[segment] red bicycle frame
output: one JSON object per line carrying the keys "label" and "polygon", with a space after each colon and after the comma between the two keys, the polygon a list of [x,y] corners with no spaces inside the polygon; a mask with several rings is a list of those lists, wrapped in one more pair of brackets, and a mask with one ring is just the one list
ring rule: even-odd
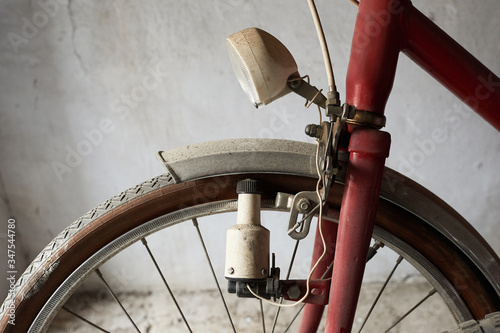
{"label": "red bicycle frame", "polygon": [[[418,10],[414,8],[409,0],[371,0],[360,2],[354,33],[347,76],[346,102],[360,110],[383,114],[393,84],[399,53],[403,52],[428,72],[499,131],[500,129],[500,79]],[[390,136],[386,133],[375,129],[353,129],[349,147],[350,157],[339,221],[334,264],[327,317],[326,332],[351,332],[369,245],[373,230],[385,159],[389,154]],[[310,332],[318,327],[323,307],[307,304],[299,332]],[[316,254],[323,249],[315,249]]]}

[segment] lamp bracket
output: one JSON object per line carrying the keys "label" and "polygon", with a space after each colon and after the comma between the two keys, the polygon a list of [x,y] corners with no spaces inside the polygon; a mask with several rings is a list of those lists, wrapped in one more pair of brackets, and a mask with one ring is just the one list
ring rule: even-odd
{"label": "lamp bracket", "polygon": [[322,94],[320,90],[313,86],[308,83],[308,82],[301,78],[295,79],[289,79],[287,84],[290,89],[297,94],[311,102],[325,109],[326,107],[327,98]]}

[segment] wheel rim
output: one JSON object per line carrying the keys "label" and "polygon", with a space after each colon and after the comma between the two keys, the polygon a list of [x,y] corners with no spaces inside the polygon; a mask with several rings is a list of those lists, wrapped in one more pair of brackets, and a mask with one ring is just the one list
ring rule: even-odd
{"label": "wheel rim", "polygon": [[[41,313],[33,330],[38,330],[52,319],[53,314],[77,285],[62,285],[63,281],[71,278],[65,272],[74,272],[85,263],[89,255],[118,239],[123,242],[122,236],[136,232],[141,227],[156,220],[158,216],[173,216],[182,212],[200,210],[190,214],[194,216],[202,216],[207,212],[235,210],[226,205],[234,204],[236,196],[235,189],[237,180],[249,177],[261,179],[266,183],[266,190],[263,196],[264,200],[274,200],[277,192],[295,193],[305,190],[312,190],[316,183],[315,179],[291,175],[266,174],[218,176],[172,185],[171,177],[167,174],[137,186],[107,201],[97,209],[110,209],[94,218],[95,209],[90,212],[81,219],[93,219],[92,222],[76,222],[57,237],[55,241],[47,246],[50,256],[43,258],[43,265],[38,264],[30,266],[28,276],[23,275],[23,283],[16,297],[18,313],[26,317],[25,325],[32,323],[35,317]],[[385,200],[380,200],[377,218],[377,226],[398,235],[401,240],[413,245],[420,252],[427,256],[440,271],[445,273],[447,279],[460,288],[462,282],[474,281],[459,293],[470,308],[475,318],[482,318],[485,314],[496,310],[496,294],[489,293],[492,287],[484,281],[485,277],[471,267],[474,265],[462,258],[460,250],[444,242],[438,231],[432,228],[429,224],[405,210]],[[343,190],[341,184],[331,188],[328,200],[329,209],[339,210]],[[463,310],[463,306],[456,306],[455,299],[451,293],[447,298],[452,300],[453,312],[458,319],[469,316]],[[80,224],[84,225],[63,244],[58,240]],[[44,311],[38,312],[43,304],[48,305]],[[175,221],[185,220],[187,216],[177,217]],[[105,260],[109,256],[101,252],[101,259]],[[120,205],[113,205],[116,200],[120,201]],[[50,274],[51,279],[44,280]],[[5,315],[1,321],[5,323]],[[153,231],[143,231],[147,234]]]}
{"label": "wheel rim", "polygon": [[[144,224],[123,235],[99,251],[78,268],[57,290],[37,317],[29,331],[38,332],[44,330],[53,318],[58,310],[67,299],[94,270],[117,253],[143,238],[163,229],[193,218],[199,218],[209,215],[236,211],[237,205],[236,199],[188,208],[162,216]],[[410,246],[400,239],[383,229],[377,226],[374,232],[374,238],[380,241],[397,253],[404,256],[406,260],[417,266],[418,271],[423,270],[431,285],[439,291],[455,317],[461,321],[471,318],[470,312],[446,278],[429,262]],[[267,199],[263,204],[263,209],[272,209],[275,204]]]}

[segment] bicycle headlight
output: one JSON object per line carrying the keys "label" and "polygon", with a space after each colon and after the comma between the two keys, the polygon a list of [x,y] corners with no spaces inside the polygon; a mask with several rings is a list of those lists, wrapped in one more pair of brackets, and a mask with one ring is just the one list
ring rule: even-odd
{"label": "bicycle headlight", "polygon": [[273,36],[263,30],[256,28],[249,28],[229,36],[226,40],[232,65],[241,86],[251,101],[257,108],[266,105],[275,100],[285,95],[291,91],[287,86],[287,82],[290,77],[299,77],[296,63],[289,51],[282,43]]}

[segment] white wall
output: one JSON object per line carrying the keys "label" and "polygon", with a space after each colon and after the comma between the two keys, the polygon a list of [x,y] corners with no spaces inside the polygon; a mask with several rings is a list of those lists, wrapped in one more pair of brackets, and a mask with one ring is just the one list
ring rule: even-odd
{"label": "white wall", "polygon": [[[268,137],[307,140],[302,130],[306,124],[317,121],[316,110],[304,110],[301,98],[288,96],[261,110],[255,110],[237,84],[226,54],[225,37],[246,27],[258,26],[278,37],[290,50],[298,63],[301,74],[309,74],[314,85],[325,88],[326,81],[316,36],[306,1],[223,0],[209,1],[127,1],[3,0],[0,5],[0,143],[0,165],[7,195],[23,241],[22,249],[31,259],[62,229],[89,209],[122,190],[163,172],[154,155],[156,151],[201,141],[242,137]],[[469,220],[500,253],[500,236],[498,216],[500,212],[500,135],[405,57],[401,55],[401,63],[387,110],[387,130],[392,134],[393,146],[387,165],[410,176],[442,197]],[[496,0],[481,1],[449,0],[444,1],[416,0],[415,4],[495,72],[500,74],[500,28],[498,24],[500,9]],[[343,96],[350,40],[356,11],[348,1],[318,1],[329,42],[339,88]],[[436,127],[446,132],[446,142],[427,142]],[[54,163],[67,166],[55,172]],[[422,148],[425,143],[434,145],[430,151]],[[84,156],[69,156],[79,150]]]}

